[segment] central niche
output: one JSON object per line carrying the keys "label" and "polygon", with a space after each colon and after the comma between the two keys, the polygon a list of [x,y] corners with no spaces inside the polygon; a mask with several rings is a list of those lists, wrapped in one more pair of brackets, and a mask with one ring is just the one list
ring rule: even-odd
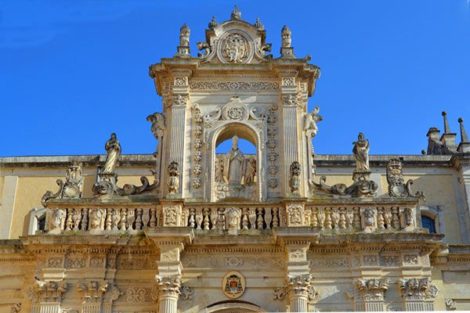
{"label": "central niche", "polygon": [[236,126],[234,127],[228,127],[223,131],[219,135],[216,142],[215,157],[215,169],[213,186],[214,186],[216,201],[225,200],[225,201],[236,200],[253,200],[257,199],[259,182],[256,139],[245,127]]}

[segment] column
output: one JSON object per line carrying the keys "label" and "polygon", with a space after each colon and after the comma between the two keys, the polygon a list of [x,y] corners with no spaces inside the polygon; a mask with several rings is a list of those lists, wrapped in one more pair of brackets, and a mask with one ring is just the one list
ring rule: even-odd
{"label": "column", "polygon": [[307,312],[308,310],[309,291],[311,284],[311,274],[303,274],[305,275],[300,275],[288,278],[288,291],[290,306],[290,312]]}

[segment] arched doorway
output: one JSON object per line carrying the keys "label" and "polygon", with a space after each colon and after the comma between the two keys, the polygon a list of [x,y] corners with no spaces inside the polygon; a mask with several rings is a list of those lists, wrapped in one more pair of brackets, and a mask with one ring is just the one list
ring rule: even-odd
{"label": "arched doorway", "polygon": [[248,312],[259,313],[266,312],[257,305],[249,302],[236,300],[229,301],[224,301],[215,303],[210,305],[204,309],[198,313],[250,313]]}

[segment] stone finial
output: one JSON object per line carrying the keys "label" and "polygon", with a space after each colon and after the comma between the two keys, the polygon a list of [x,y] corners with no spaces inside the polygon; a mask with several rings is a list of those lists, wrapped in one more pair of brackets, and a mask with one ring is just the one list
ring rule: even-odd
{"label": "stone finial", "polygon": [[264,26],[261,21],[259,17],[256,20],[255,24],[253,25],[259,30],[264,30]]}
{"label": "stone finial", "polygon": [[464,143],[470,143],[468,136],[464,127],[464,122],[463,118],[460,117],[458,120],[459,126],[460,126],[461,142]]}
{"label": "stone finial", "polygon": [[190,40],[190,29],[186,24],[182,24],[184,25],[180,28],[179,45],[177,48],[177,56],[189,56],[190,50],[189,46]]}
{"label": "stone finial", "polygon": [[238,6],[235,5],[234,8],[231,13],[231,19],[234,20],[241,20],[241,13],[238,7]]}
{"label": "stone finial", "polygon": [[447,117],[447,113],[444,111],[440,114],[442,114],[444,126],[444,134],[452,133],[451,132],[450,128]]}
{"label": "stone finial", "polygon": [[209,29],[214,29],[218,24],[214,15],[208,25]]}
{"label": "stone finial", "polygon": [[458,147],[458,152],[463,153],[470,153],[470,141],[468,136],[464,127],[464,122],[462,118],[459,118],[458,120],[460,127],[461,141]]}
{"label": "stone finial", "polygon": [[281,31],[281,57],[284,58],[294,58],[294,52],[293,52],[291,31],[287,25],[284,25]]}

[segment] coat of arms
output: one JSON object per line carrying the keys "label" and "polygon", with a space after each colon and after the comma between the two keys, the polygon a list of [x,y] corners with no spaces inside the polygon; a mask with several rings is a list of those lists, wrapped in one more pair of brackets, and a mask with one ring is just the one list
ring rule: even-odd
{"label": "coat of arms", "polygon": [[245,279],[240,273],[235,271],[231,271],[225,275],[222,286],[224,294],[229,298],[234,299],[238,298],[244,293],[245,289]]}

